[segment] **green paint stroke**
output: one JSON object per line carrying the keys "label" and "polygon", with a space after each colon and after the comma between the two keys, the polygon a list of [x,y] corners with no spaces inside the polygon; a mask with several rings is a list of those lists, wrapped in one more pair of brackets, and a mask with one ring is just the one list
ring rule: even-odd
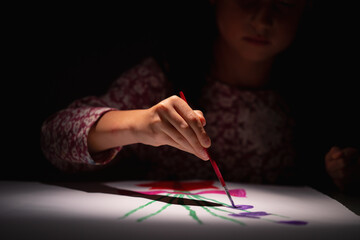
{"label": "green paint stroke", "polygon": [[191,217],[200,224],[204,224],[203,223],[198,217],[195,211],[190,208],[189,206],[184,204],[184,195],[180,195],[179,198],[179,202],[185,209],[189,211],[189,213],[190,217]]}
{"label": "green paint stroke", "polygon": [[[216,203],[220,204],[224,206],[232,208],[232,206],[222,202],[212,199],[199,195],[191,195],[198,198],[199,200],[204,199],[210,201],[212,201]],[[217,209],[217,210],[226,212],[226,210],[218,209],[219,208],[212,207],[213,209]],[[243,209],[237,209],[244,212],[252,212],[244,209]],[[232,213],[234,212],[230,212],[228,213]]]}
{"label": "green paint stroke", "polygon": [[130,211],[127,213],[122,217],[118,218],[119,219],[123,219],[136,212],[137,211],[142,209],[151,204],[160,200],[165,197],[171,195],[169,194],[165,195],[167,196],[161,196],[158,198],[143,205]]}
{"label": "green paint stroke", "polygon": [[[205,200],[214,202],[220,204],[224,206],[232,208],[230,207],[233,207],[225,203],[212,199],[199,195],[192,195],[192,197],[194,197],[198,199],[199,200]],[[231,213],[235,213],[233,212],[232,212],[221,209],[214,207],[210,207],[213,209],[215,209],[221,211]],[[251,211],[240,209],[238,209],[245,212],[249,212]]]}
{"label": "green paint stroke", "polygon": [[[157,211],[148,215],[138,219],[137,222],[141,222],[154,216],[160,213],[170,206],[177,197],[179,203],[189,212],[189,216],[200,224],[204,224],[197,215],[196,211],[190,208],[190,206],[184,204],[184,194],[190,198],[196,200],[200,200],[198,205],[213,216],[236,223],[241,225],[246,226],[246,224],[242,222],[235,219],[216,214],[209,209],[211,209],[227,213],[235,213],[230,211],[218,208],[219,207],[207,207],[201,204],[201,201],[205,200],[220,204],[226,207],[231,207],[230,205],[216,200],[199,195],[190,195],[188,191],[184,191],[183,194],[176,194],[171,198],[169,203],[165,205]],[[145,204],[128,212],[122,217],[117,219],[123,219],[140,210],[150,205],[151,204],[171,195],[171,193],[165,195],[161,195],[156,199]],[[289,218],[290,217],[280,215],[272,214],[272,215],[285,218]],[[269,222],[278,222],[273,220],[269,219],[261,219]],[[252,212],[245,210],[240,210],[246,212]]]}
{"label": "green paint stroke", "polygon": [[205,200],[212,201],[212,202],[220,204],[227,207],[231,207],[232,206],[225,203],[209,198],[199,195],[191,195],[191,196],[196,198],[200,200]]}
{"label": "green paint stroke", "polygon": [[212,207],[212,209],[223,212],[233,214],[237,214],[234,212],[222,209],[216,207]]}
{"label": "green paint stroke", "polygon": [[[199,206],[212,215],[216,217],[221,218],[221,219],[230,221],[241,225],[246,226],[246,224],[242,222],[235,219],[230,218],[223,216],[217,214],[211,211],[209,208],[213,208],[214,207],[210,207],[208,208],[204,206],[200,205]],[[200,198],[196,197],[198,195],[192,195],[188,197],[195,199],[195,200]]]}
{"label": "green paint stroke", "polygon": [[[144,217],[138,219],[137,222],[141,222],[160,213],[165,210],[165,209],[171,205],[172,205],[173,200],[179,195],[177,194],[172,198],[171,198],[169,203],[165,205],[157,211]],[[170,195],[169,193],[168,195]]]}

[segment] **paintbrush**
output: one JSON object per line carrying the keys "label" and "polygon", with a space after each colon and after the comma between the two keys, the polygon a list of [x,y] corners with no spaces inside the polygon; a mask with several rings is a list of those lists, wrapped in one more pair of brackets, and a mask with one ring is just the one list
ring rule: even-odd
{"label": "paintbrush", "polygon": [[[216,174],[228,197],[231,203],[232,207],[236,208],[235,203],[234,205],[233,199],[232,199],[225,182],[219,169],[215,161],[216,160],[213,160],[209,154],[207,149],[205,148],[204,148],[209,158],[211,164]],[[180,97],[187,103],[188,103],[182,91],[180,91]]]}

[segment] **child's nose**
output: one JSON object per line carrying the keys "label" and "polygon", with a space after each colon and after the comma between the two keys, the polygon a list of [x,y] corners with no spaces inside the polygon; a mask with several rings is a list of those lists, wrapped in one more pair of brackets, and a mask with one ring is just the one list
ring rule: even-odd
{"label": "child's nose", "polygon": [[251,17],[251,21],[254,26],[255,27],[260,29],[258,30],[263,30],[263,28],[268,28],[272,26],[273,24],[274,17],[273,8],[272,4],[269,4],[265,3],[263,4],[259,4],[253,11]]}

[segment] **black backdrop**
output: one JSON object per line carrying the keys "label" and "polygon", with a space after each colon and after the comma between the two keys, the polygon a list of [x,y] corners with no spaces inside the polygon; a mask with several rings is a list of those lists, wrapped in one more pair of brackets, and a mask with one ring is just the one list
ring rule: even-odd
{"label": "black backdrop", "polygon": [[[46,117],[69,104],[72,100],[87,95],[103,93],[108,85],[123,71],[151,52],[164,33],[176,30],[199,10],[193,1],[150,1],[132,0],[110,5],[96,3],[79,6],[68,4],[32,4],[9,6],[6,16],[5,27],[2,34],[4,51],[2,99],[3,104],[2,117],[3,142],[1,172],[1,179],[49,179],[58,175],[58,171],[53,168],[43,156],[40,149],[40,127]],[[311,88],[310,94],[298,95],[312,108],[307,108],[306,114],[313,115],[314,123],[309,123],[311,119],[306,120],[311,127],[306,132],[309,138],[309,146],[314,147],[327,144],[315,143],[316,136],[345,140],[343,142],[359,146],[359,93],[357,81],[359,81],[358,65],[359,59],[357,28],[358,18],[353,7],[348,4],[323,1],[315,1],[314,8],[316,15],[314,26],[315,30],[312,62],[317,67],[315,75],[321,78],[321,82],[305,84],[304,88]],[[322,104],[312,104],[312,99],[317,99]],[[98,86],[99,79],[105,83]]]}

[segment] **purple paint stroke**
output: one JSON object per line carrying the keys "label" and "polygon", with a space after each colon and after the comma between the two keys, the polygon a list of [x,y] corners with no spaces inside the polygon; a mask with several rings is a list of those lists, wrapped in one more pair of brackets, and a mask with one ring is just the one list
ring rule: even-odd
{"label": "purple paint stroke", "polygon": [[252,205],[235,205],[235,207],[231,206],[229,208],[241,210],[244,210],[254,208]]}
{"label": "purple paint stroke", "polygon": [[307,225],[308,223],[309,222],[301,221],[297,221],[293,220],[295,221],[277,221],[277,223],[286,224],[295,225],[299,226],[300,225]]}
{"label": "purple paint stroke", "polygon": [[[261,217],[271,215],[271,214],[261,211],[257,212],[246,212],[235,214],[229,214],[229,216],[238,217],[245,217],[249,218],[260,219]],[[294,220],[290,220],[292,221],[275,221],[276,223],[285,224],[293,225],[298,226],[307,225],[308,223],[309,222]]]}
{"label": "purple paint stroke", "polygon": [[238,217],[254,218],[258,219],[263,216],[266,216],[271,215],[271,214],[261,211],[257,212],[246,212],[235,214],[229,214],[229,216]]}
{"label": "purple paint stroke", "polygon": [[[154,195],[162,193],[178,194],[191,195],[210,194],[219,194],[226,195],[226,192],[222,190],[207,190],[198,192],[190,193],[182,192],[178,192],[174,191],[174,192],[162,190],[157,190],[159,191],[141,191],[138,193],[149,195]],[[229,192],[231,196],[240,197],[246,197],[246,191],[243,189],[231,189],[233,190],[229,190]]]}

